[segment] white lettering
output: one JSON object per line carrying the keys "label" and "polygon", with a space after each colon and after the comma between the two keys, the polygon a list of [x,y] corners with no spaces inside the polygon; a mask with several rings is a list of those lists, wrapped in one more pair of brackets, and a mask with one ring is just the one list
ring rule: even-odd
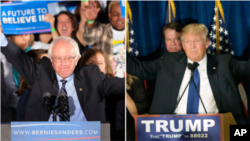
{"label": "white lettering", "polygon": [[203,131],[207,132],[208,131],[208,127],[213,127],[215,125],[215,121],[211,119],[204,119],[203,122]]}
{"label": "white lettering", "polygon": [[175,122],[174,121],[176,120],[170,120],[170,127],[171,131],[175,132],[179,132],[183,130],[183,120],[177,120],[179,121],[178,125],[179,123],[179,128],[176,129],[175,126]]}
{"label": "white lettering", "polygon": [[169,132],[168,128],[167,130],[168,122],[169,121],[163,120],[156,120],[156,132],[161,132],[161,128],[164,132]]}
{"label": "white lettering", "polygon": [[146,132],[150,132],[150,124],[153,124],[154,122],[154,120],[143,120],[142,119],[141,124],[145,124]]}
{"label": "white lettering", "polygon": [[189,131],[190,127],[192,132],[196,132],[195,131],[197,128],[197,132],[201,132],[201,120],[195,120],[193,125],[191,120],[186,120],[186,132],[189,132],[190,130]]}

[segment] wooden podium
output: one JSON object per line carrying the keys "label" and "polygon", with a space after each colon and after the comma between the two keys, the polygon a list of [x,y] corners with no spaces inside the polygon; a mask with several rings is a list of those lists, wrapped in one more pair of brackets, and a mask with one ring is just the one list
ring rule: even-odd
{"label": "wooden podium", "polygon": [[232,114],[233,113],[227,113],[223,114],[196,114],[174,115],[139,115],[135,117],[135,130],[136,140],[158,140],[156,139],[163,140],[167,140],[169,139],[174,141],[185,140],[222,140],[220,141],[230,140],[230,125],[236,125],[236,122]]}

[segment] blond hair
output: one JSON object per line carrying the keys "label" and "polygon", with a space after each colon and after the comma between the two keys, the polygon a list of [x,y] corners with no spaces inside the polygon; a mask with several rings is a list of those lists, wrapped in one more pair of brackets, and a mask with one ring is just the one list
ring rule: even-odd
{"label": "blond hair", "polygon": [[183,35],[188,34],[197,34],[195,35],[199,34],[203,34],[204,36],[205,41],[210,38],[208,36],[208,31],[207,27],[203,24],[197,23],[191,23],[193,24],[189,24],[185,26],[182,30],[181,35],[181,40],[183,40]]}
{"label": "blond hair", "polygon": [[108,10],[109,14],[111,11],[111,7],[116,4],[120,4],[120,2],[118,1],[112,1],[109,3]]}

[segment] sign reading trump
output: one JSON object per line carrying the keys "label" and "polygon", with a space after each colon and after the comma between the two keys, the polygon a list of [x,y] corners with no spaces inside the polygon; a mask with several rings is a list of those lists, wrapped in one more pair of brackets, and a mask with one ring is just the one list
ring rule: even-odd
{"label": "sign reading trump", "polygon": [[221,118],[219,114],[218,115],[214,114],[213,116],[203,115],[197,115],[193,114],[191,115],[144,115],[136,116],[135,122],[136,130],[136,140],[142,140],[146,141],[157,140],[171,140],[175,141],[186,140],[197,140],[201,141],[206,140],[208,141],[213,140],[221,140],[221,132],[220,122]]}
{"label": "sign reading trump", "polygon": [[27,34],[36,33],[49,32],[51,29],[50,23],[44,22],[44,16],[47,12],[48,14],[47,2],[45,1],[36,1],[34,2],[28,2],[8,3],[2,3],[1,6],[1,21],[4,35],[5,34]]}

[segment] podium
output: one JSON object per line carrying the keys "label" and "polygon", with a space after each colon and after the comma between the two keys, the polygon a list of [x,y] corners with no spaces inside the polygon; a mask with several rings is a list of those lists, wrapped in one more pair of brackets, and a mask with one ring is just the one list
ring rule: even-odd
{"label": "podium", "polygon": [[[11,125],[9,124],[1,124],[1,141],[11,141]],[[106,141],[110,140],[110,124],[108,123],[101,123],[101,141]]]}
{"label": "podium", "polygon": [[139,115],[135,117],[135,132],[136,140],[142,140],[146,141],[155,140],[163,140],[180,141],[197,140],[201,141],[206,140],[206,141],[217,140],[223,141],[230,140],[230,125],[236,125],[236,122],[232,114],[233,113],[227,113],[223,114],[194,114],[172,115],[174,114],[168,115]]}

